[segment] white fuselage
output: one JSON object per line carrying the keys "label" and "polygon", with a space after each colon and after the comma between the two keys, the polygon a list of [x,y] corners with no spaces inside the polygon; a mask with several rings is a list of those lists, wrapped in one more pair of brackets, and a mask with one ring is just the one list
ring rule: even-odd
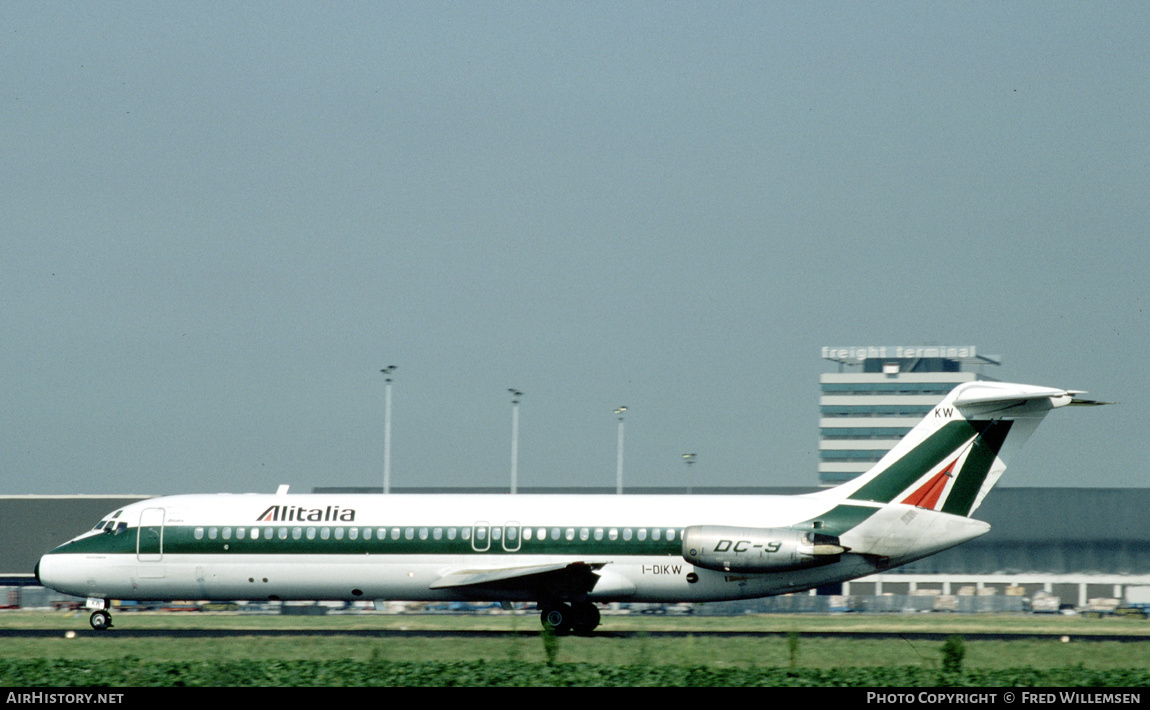
{"label": "white fuselage", "polygon": [[495,572],[579,563],[597,566],[599,580],[586,598],[593,601],[680,602],[751,598],[802,590],[871,573],[876,561],[849,553],[833,564],[784,572],[739,574],[696,567],[684,559],[680,543],[684,527],[701,524],[765,528],[800,526],[827,513],[835,504],[817,496],[409,495],[220,495],[174,495],[125,506],[107,527],[128,523],[118,532],[92,531],[42,557],[38,571],[43,584],[73,595],[110,599],[159,600],[184,599],[227,600],[533,600],[531,592],[450,584],[450,580]]}

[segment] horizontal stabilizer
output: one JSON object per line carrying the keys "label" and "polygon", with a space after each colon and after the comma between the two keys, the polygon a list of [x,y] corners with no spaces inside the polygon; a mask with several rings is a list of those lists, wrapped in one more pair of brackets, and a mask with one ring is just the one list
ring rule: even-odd
{"label": "horizontal stabilizer", "polygon": [[979,381],[964,386],[956,392],[953,402],[967,417],[998,416],[1040,416],[1051,409],[1071,405],[1106,404],[1077,397],[1085,392],[1081,391],[986,381]]}
{"label": "horizontal stabilizer", "polygon": [[1115,402],[1107,402],[1095,400],[1090,400],[1077,397],[1074,397],[1069,404],[1071,406],[1097,406],[1115,404]]}
{"label": "horizontal stabilizer", "polygon": [[992,382],[978,382],[966,386],[955,397],[954,404],[958,406],[975,405],[996,402],[1029,401],[1034,400],[1049,399],[1053,401],[1072,397],[1080,392],[1052,388]]}

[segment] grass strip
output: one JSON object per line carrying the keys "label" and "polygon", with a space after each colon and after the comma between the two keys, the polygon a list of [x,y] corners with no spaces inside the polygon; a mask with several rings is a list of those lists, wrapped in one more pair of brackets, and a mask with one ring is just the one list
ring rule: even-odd
{"label": "grass strip", "polygon": [[93,664],[74,660],[24,659],[0,659],[0,685],[11,687],[115,687],[546,687],[575,686],[648,687],[1070,687],[1144,687],[1150,684],[1150,670],[1138,668],[1096,670],[1077,667],[1051,669],[1017,668],[950,673],[917,666],[825,669],[789,668],[718,668],[698,666],[516,663],[511,661],[415,662],[334,660],[322,661],[213,661],[157,662],[128,657]]}

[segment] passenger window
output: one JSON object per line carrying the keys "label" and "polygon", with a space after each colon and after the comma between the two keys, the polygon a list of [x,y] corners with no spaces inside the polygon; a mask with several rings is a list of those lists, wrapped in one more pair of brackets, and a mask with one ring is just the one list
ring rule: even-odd
{"label": "passenger window", "polygon": [[647,530],[642,528],[637,530],[637,537],[639,541],[645,541],[647,536]]}
{"label": "passenger window", "polygon": [[597,542],[603,540],[604,532],[602,528],[596,528],[594,532],[594,538]]}
{"label": "passenger window", "polygon": [[281,540],[286,540],[288,532],[286,527],[282,527],[278,529],[278,538]]}
{"label": "passenger window", "polygon": [[302,537],[302,528],[298,527],[294,527],[292,531],[292,536],[293,540],[300,540]]}
{"label": "passenger window", "polygon": [[659,541],[661,538],[661,530],[657,528],[652,530],[652,541]]}
{"label": "passenger window", "polygon": [[455,540],[457,535],[457,529],[453,527],[448,529],[448,540]]}
{"label": "passenger window", "polygon": [[330,537],[330,529],[326,527],[320,528],[320,536],[322,540],[328,540]]}
{"label": "passenger window", "polygon": [[334,529],[334,538],[337,540],[342,540],[344,536],[344,530],[341,526]]}
{"label": "passenger window", "polygon": [[470,540],[471,536],[471,528],[462,528],[460,532],[461,539],[465,541]]}
{"label": "passenger window", "polygon": [[376,535],[377,539],[382,541],[386,539],[387,530],[381,527],[376,530]]}
{"label": "passenger window", "polygon": [[273,535],[273,529],[270,527],[265,527],[263,531],[263,535],[264,539],[272,539]]}
{"label": "passenger window", "polygon": [[353,527],[348,530],[349,539],[354,540],[358,539],[358,528]]}
{"label": "passenger window", "polygon": [[410,540],[414,539],[414,528],[409,527],[405,529],[404,534],[405,539]]}
{"label": "passenger window", "polygon": [[675,539],[676,533],[675,529],[668,529],[666,532],[666,538],[668,541],[672,541]]}
{"label": "passenger window", "polygon": [[316,536],[316,529],[313,527],[308,527],[306,536],[308,540],[314,540]]}
{"label": "passenger window", "polygon": [[208,538],[212,540],[216,539],[218,535],[218,530],[215,526],[208,529]]}
{"label": "passenger window", "polygon": [[565,539],[568,541],[574,541],[575,532],[574,528],[567,528],[565,532]]}
{"label": "passenger window", "polygon": [[590,533],[588,528],[581,528],[580,530],[579,537],[581,541],[588,541]]}
{"label": "passenger window", "polygon": [[433,529],[433,536],[434,540],[441,540],[443,535],[443,529],[438,527]]}
{"label": "passenger window", "polygon": [[398,540],[400,537],[400,529],[396,527],[391,529],[391,538],[394,540]]}
{"label": "passenger window", "polygon": [[618,540],[618,529],[614,528],[610,528],[608,532],[608,536],[609,540],[614,541]]}
{"label": "passenger window", "polygon": [[204,528],[200,527],[196,527],[194,530],[194,537],[197,541],[203,539],[204,533]]}
{"label": "passenger window", "polygon": [[372,536],[372,528],[364,528],[363,533],[363,538],[366,540],[370,540]]}
{"label": "passenger window", "polygon": [[623,530],[623,537],[624,541],[630,541],[632,538],[632,531],[629,527]]}
{"label": "passenger window", "polygon": [[224,540],[230,540],[232,535],[232,529],[229,527],[224,527],[222,536]]}
{"label": "passenger window", "polygon": [[424,527],[419,528],[419,538],[422,542],[422,540],[427,540],[428,536],[428,528]]}
{"label": "passenger window", "polygon": [[237,539],[241,540],[245,538],[245,534],[246,528],[241,527],[236,529],[236,535]]}

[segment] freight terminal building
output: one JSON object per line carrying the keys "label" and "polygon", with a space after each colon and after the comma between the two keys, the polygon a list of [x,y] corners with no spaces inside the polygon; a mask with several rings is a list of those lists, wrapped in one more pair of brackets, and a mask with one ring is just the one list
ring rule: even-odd
{"label": "freight terminal building", "polygon": [[820,375],[818,478],[820,486],[834,486],[850,480],[867,471],[958,384],[971,381],[993,379],[982,374],[986,367],[1000,365],[1000,357],[980,354],[974,345],[962,346],[894,346],[822,347],[822,359],[837,364],[837,371]]}

